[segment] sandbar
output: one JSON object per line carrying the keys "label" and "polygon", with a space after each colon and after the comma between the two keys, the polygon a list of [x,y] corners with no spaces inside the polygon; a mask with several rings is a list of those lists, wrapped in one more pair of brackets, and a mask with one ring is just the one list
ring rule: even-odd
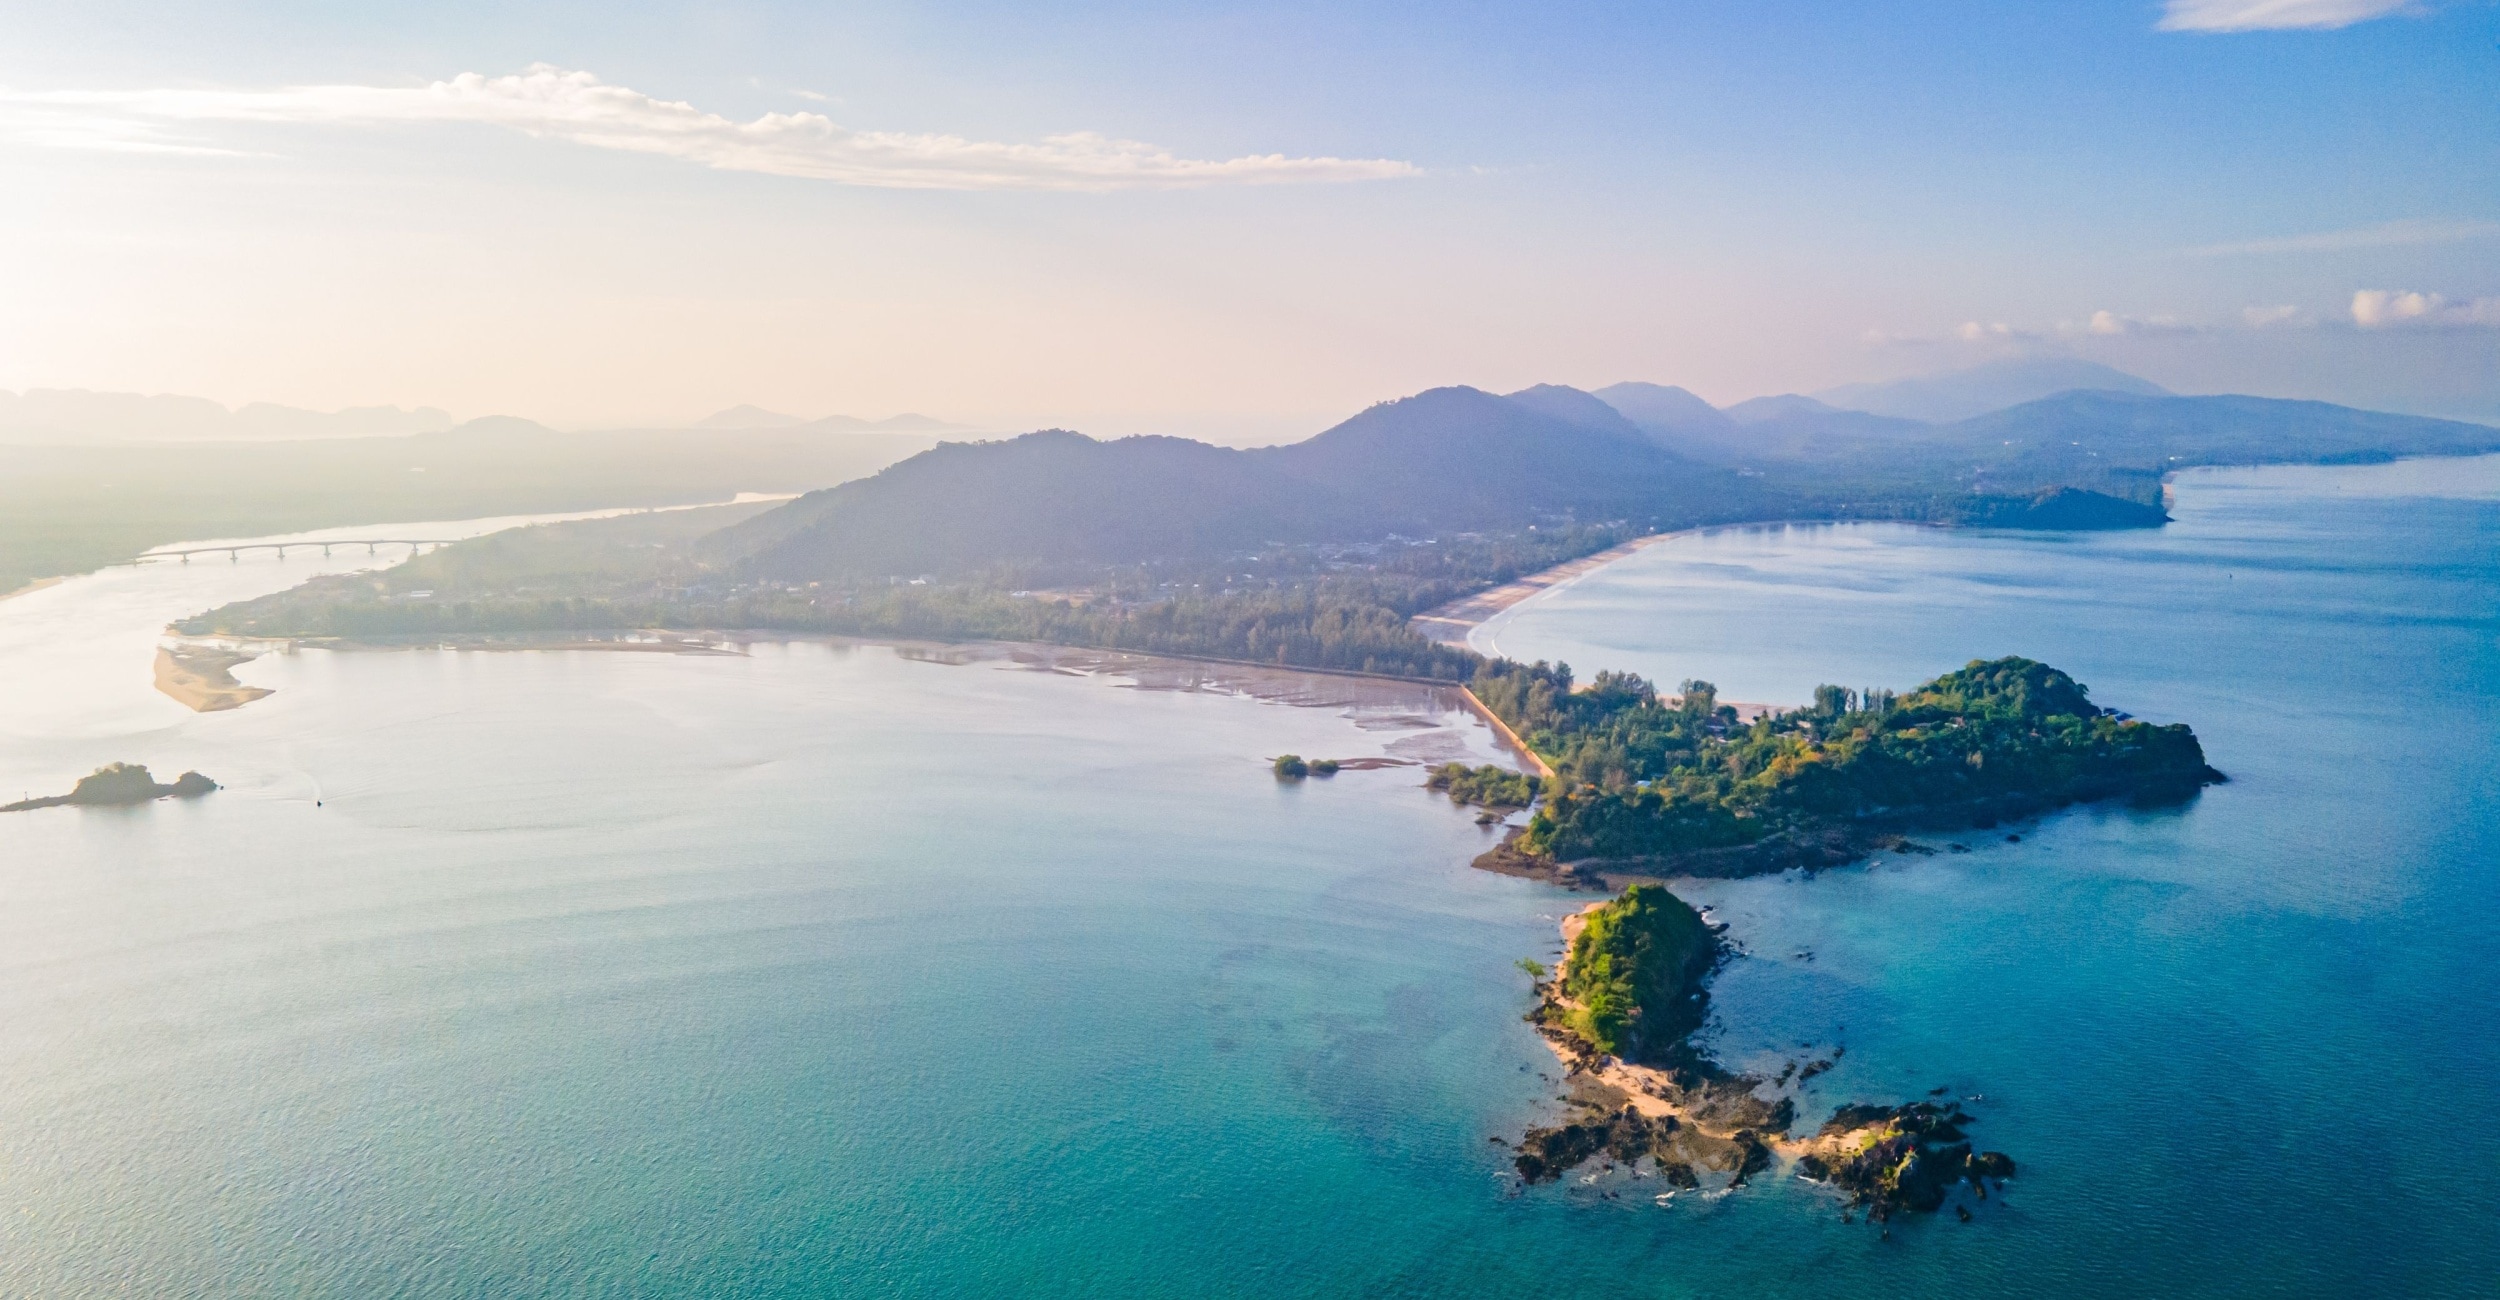
{"label": "sandbar", "polygon": [[233,667],[258,657],[260,652],[206,647],[159,647],[154,668],[154,685],[161,692],[199,713],[234,709],[274,693],[271,689],[245,685],[232,676]]}

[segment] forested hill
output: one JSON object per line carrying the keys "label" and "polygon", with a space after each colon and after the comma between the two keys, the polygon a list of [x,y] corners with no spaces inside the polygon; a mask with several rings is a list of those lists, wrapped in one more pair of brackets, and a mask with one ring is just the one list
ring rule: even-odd
{"label": "forested hill", "polygon": [[945,445],[866,479],[817,492],[720,535],[710,549],[717,560],[769,579],[960,572],[1039,556],[1063,562],[1127,563],[1254,550],[1273,543],[1368,542],[1389,535],[1515,529],[1538,523],[1624,521],[1645,530],[1760,517],[1766,497],[1758,485],[1728,467],[1704,465],[1653,444],[1632,427],[1594,429],[1473,388],[1443,388],[1374,407],[1304,442],[1240,451],[1162,436],[1099,441],[1066,431],[1044,431],[997,443]]}

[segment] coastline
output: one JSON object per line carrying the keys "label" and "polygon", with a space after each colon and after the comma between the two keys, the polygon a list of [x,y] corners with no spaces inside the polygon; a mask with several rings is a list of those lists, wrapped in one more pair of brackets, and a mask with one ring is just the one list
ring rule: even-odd
{"label": "coastline", "polygon": [[1474,629],[1498,614],[1530,598],[1570,582],[1649,547],[1677,538],[1698,535],[1711,531],[1714,526],[1650,534],[1459,599],[1410,617],[1408,627],[1436,643],[1465,646]]}
{"label": "coastline", "polygon": [[0,594],[0,602],[31,594],[66,581],[69,575],[60,575],[33,580],[13,590]]}

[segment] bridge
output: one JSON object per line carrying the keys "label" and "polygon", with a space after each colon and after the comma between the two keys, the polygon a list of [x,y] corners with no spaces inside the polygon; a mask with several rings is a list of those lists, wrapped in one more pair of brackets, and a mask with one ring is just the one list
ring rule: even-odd
{"label": "bridge", "polygon": [[194,555],[222,553],[228,555],[230,562],[239,562],[239,553],[257,550],[274,550],[282,561],[288,550],[319,549],[323,556],[331,556],[333,547],[367,546],[368,554],[377,554],[381,546],[408,546],[413,554],[420,553],[425,547],[447,545],[460,539],[353,538],[322,541],[257,542],[176,549],[161,549],[144,552],[134,562],[177,557],[186,565]]}

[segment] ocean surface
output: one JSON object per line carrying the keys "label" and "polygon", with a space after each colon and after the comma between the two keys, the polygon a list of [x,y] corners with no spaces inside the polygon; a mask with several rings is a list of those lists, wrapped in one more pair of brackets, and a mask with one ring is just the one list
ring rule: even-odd
{"label": "ocean surface", "polygon": [[1529,1031],[1519,956],[1551,956],[1556,918],[1588,898],[1467,868],[1489,836],[1399,766],[1280,786],[1270,756],[1493,759],[1487,733],[1429,690],[1068,654],[805,642],[653,650],[295,652],[236,670],[278,694],[231,713],[193,715],[152,694],[146,671],[163,620],[290,579],[243,564],[121,570],[0,603],[0,791],[53,792],[107,759],[204,770],[228,788],[196,802],[0,817],[0,1296],[2000,1296],[2493,1295],[2500,1272],[2500,1044],[2500,460],[2188,474],[2161,532],[2048,536],[1857,526],[1727,531],[1663,544],[1513,610],[1478,633],[1506,653],[1717,682],[1727,699],[1801,701],[1818,681],[1903,687],[1974,657],[2024,653],[2073,671],[2107,705],[2193,725],[2230,781],[2180,810],[2083,809],[1958,839],[1972,849],[1823,873],[1683,886],[1745,949],[1718,977],[1711,1041],[1740,1065],[1848,1049],[1801,1109],[1951,1091],[2023,1169],[2004,1198],[1878,1234],[1793,1178],[1659,1206],[1641,1184],[1514,1189],[1499,1145],[1552,1106],[1551,1058]]}

